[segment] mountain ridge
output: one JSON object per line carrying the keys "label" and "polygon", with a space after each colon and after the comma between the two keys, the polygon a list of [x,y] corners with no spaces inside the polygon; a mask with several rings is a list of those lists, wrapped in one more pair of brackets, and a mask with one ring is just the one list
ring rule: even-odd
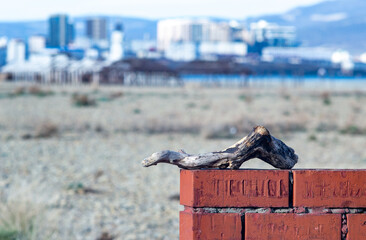
{"label": "mountain ridge", "polygon": [[[303,46],[320,46],[336,48],[342,48],[349,51],[353,54],[360,54],[366,51],[366,18],[366,1],[360,0],[328,0],[309,6],[297,7],[281,14],[274,14],[251,17],[242,20],[238,19],[236,20],[246,23],[248,27],[250,23],[260,20],[264,20],[282,25],[294,25],[297,29],[297,36]],[[72,18],[77,28],[76,35],[80,36],[84,35],[85,27],[83,23],[88,18],[95,16],[101,16],[106,17],[109,24],[109,30],[112,30],[114,24],[118,22],[123,22],[125,29],[125,35],[128,40],[143,39],[156,39],[156,27],[158,19],[148,19],[136,17],[102,15],[92,15],[76,16]],[[18,38],[26,40],[30,35],[40,34],[47,35],[47,20],[39,20],[37,21],[0,22],[0,36],[6,35],[10,38]],[[233,20],[228,18],[208,17],[218,21],[223,20]]]}

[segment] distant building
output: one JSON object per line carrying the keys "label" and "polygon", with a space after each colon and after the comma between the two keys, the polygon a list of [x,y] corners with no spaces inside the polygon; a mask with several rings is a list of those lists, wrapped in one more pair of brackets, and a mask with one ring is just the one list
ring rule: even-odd
{"label": "distant building", "polygon": [[109,59],[111,61],[117,61],[123,59],[124,55],[124,37],[123,26],[121,23],[117,23],[119,24],[116,24],[115,28],[112,32],[111,37],[111,41]]}
{"label": "distant building", "polygon": [[92,43],[91,43],[90,39],[87,39],[89,38],[82,36],[84,37],[76,37],[73,43],[73,46],[77,48],[87,49],[92,47]]}
{"label": "distant building", "polygon": [[352,72],[355,66],[355,65],[349,52],[344,50],[338,49],[332,55],[331,60],[333,63],[340,64],[342,72],[346,73],[347,71],[348,73]]}
{"label": "distant building", "polygon": [[295,48],[289,47],[267,47],[263,49],[262,55],[262,59],[266,61],[273,61],[281,59],[286,59],[294,62],[303,60],[314,61],[326,61],[331,62],[333,54],[336,52],[335,49],[332,49],[320,47],[299,47]]}
{"label": "distant building", "polygon": [[26,48],[25,44],[22,40],[18,39],[12,39],[8,42],[7,46],[6,61],[8,64],[15,64],[22,63],[25,61],[26,55]]}
{"label": "distant building", "polygon": [[362,53],[359,57],[359,61],[364,64],[366,64],[366,53]]}
{"label": "distant building", "polygon": [[85,56],[85,50],[80,48],[71,48],[73,49],[68,49],[59,51],[60,56],[61,55],[65,55],[71,59],[74,60],[82,60]]}
{"label": "distant building", "polygon": [[95,17],[96,18],[89,19],[87,20],[86,25],[86,35],[88,38],[96,41],[101,40],[107,40],[107,22],[105,18]]}
{"label": "distant building", "polygon": [[128,50],[132,52],[134,55],[135,56],[139,58],[161,58],[161,52],[159,51],[157,51],[157,45],[156,41],[150,40],[132,40],[129,45]]}
{"label": "distant building", "polygon": [[0,67],[4,66],[5,64],[6,66],[6,47],[0,47]]}
{"label": "distant building", "polygon": [[85,56],[87,59],[91,59],[96,60],[100,57],[99,52],[97,49],[93,48],[90,48],[85,51]]}
{"label": "distant building", "polygon": [[49,38],[48,45],[49,47],[58,48],[66,48],[73,41],[74,37],[74,30],[73,25],[69,22],[69,18],[67,15],[61,14],[57,14],[59,15],[54,15],[49,18]]}
{"label": "distant building", "polygon": [[147,59],[142,59],[135,58],[131,59],[127,59],[111,63],[110,65],[105,67],[101,70],[99,75],[101,84],[120,84],[130,86],[182,86],[183,82],[180,78],[175,70],[170,67],[163,61]]}
{"label": "distant building", "polygon": [[46,38],[43,36],[38,35],[34,35],[34,36],[29,37],[28,42],[28,50],[30,54],[37,53],[38,53],[45,49],[46,47]]}
{"label": "distant building", "polygon": [[249,52],[256,52],[261,54],[263,47],[293,47],[297,46],[296,35],[296,28],[293,26],[281,26],[261,20],[261,21],[254,23],[250,24],[250,33],[251,35],[249,41]]}
{"label": "distant building", "polygon": [[198,57],[198,45],[192,42],[186,42],[184,43],[172,43],[166,48],[165,53],[165,57],[168,59],[175,61],[192,61]]}
{"label": "distant building", "polygon": [[165,51],[165,57],[172,60],[177,61],[192,61],[197,59],[208,60],[216,60],[222,57],[230,57],[239,56],[243,57],[247,52],[247,44],[243,42],[203,42],[199,43],[195,42],[187,42],[183,43],[171,43]]}
{"label": "distant building", "polygon": [[6,60],[7,44],[7,38],[5,37],[0,37],[0,67],[4,66],[6,64]]}
{"label": "distant building", "polygon": [[5,37],[0,37],[0,47],[6,47],[7,45],[8,40],[7,37],[3,36]]}
{"label": "distant building", "polygon": [[89,19],[86,22],[86,35],[93,45],[99,46],[102,47],[106,47],[108,46],[107,33],[107,22],[105,18],[97,17]]}
{"label": "distant building", "polygon": [[222,42],[243,41],[242,34],[244,30],[240,24],[236,22],[219,22],[213,21],[206,19],[187,19],[169,19],[158,21],[157,32],[158,49],[164,51],[168,49],[171,44],[184,43],[217,42]]}
{"label": "distant building", "polygon": [[165,19],[167,20],[162,20],[158,22],[157,27],[157,33],[158,49],[163,51],[167,50],[172,43],[183,43],[195,41],[201,41],[202,37],[202,27],[195,25],[193,21],[189,19]]}
{"label": "distant building", "polygon": [[343,72],[348,72],[354,69],[354,64],[351,55],[346,51],[340,49],[336,49],[321,47],[298,47],[294,48],[288,47],[285,48],[281,47],[269,47],[263,49],[262,60],[267,62],[284,61],[295,64],[299,64],[303,61],[310,61],[314,63],[318,63],[339,64]]}
{"label": "distant building", "polygon": [[229,22],[230,32],[230,38],[232,42],[245,42],[246,40],[246,38],[245,38],[248,33],[248,32],[244,27],[243,25],[238,22],[234,20]]}
{"label": "distant building", "polygon": [[243,42],[203,42],[200,46],[199,50],[200,58],[203,59],[212,59],[212,57],[219,56],[245,56],[247,53],[247,44]]}
{"label": "distant building", "polygon": [[2,72],[9,76],[11,81],[22,81],[26,80],[30,82],[45,83],[50,84],[54,83],[61,84],[75,84],[90,83],[99,84],[99,77],[101,69],[107,64],[106,62],[96,61],[88,59],[78,60],[71,59],[64,54],[55,54],[59,51],[56,49],[47,49],[45,53],[32,55],[29,60],[21,64],[8,64],[2,68]]}

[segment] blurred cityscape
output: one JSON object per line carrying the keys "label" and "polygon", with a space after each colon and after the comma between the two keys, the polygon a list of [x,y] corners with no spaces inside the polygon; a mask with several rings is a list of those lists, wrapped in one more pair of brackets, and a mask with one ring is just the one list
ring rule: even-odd
{"label": "blurred cityscape", "polygon": [[[151,154],[165,149],[185,151],[191,154],[200,154],[225,149],[252,131],[255,126],[265,126],[272,135],[294,149],[299,158],[296,169],[366,169],[366,0],[194,1],[159,0],[155,1],[68,1],[24,0],[0,3],[0,240],[179,240],[179,213],[185,209],[180,203],[179,168],[170,164],[160,164],[156,167],[142,168],[141,161]],[[274,169],[261,159],[252,159],[241,166],[245,169]],[[274,5],[284,5],[283,10],[272,9]],[[254,16],[255,8],[263,15]]]}
{"label": "blurred cityscape", "polygon": [[181,84],[184,77],[204,75],[237,76],[245,81],[249,76],[300,77],[366,77],[366,53],[354,55],[342,48],[303,45],[303,39],[298,37],[296,25],[282,25],[261,19],[247,23],[242,21],[205,18],[175,18],[159,20],[156,24],[156,33],[152,37],[147,31],[142,39],[131,38],[125,34],[125,23],[121,21],[109,21],[111,18],[99,16],[88,17],[82,22],[78,21],[77,26],[68,14],[56,14],[49,17],[47,24],[48,34],[33,34],[23,39],[0,36],[0,79],[12,81],[30,81],[42,83],[66,83],[70,84],[91,83],[115,83],[127,85]]}

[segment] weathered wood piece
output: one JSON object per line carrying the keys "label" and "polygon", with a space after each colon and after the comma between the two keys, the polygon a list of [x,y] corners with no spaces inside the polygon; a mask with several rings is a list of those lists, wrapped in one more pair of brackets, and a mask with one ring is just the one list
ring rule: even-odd
{"label": "weathered wood piece", "polygon": [[161,163],[167,163],[172,164],[184,169],[222,168],[238,169],[245,162],[253,158],[258,158],[268,163],[277,168],[284,169],[290,169],[297,163],[298,157],[293,150],[280,140],[270,135],[270,133],[264,126],[256,126],[251,133],[233,145],[221,151],[194,155],[188,154],[182,150],[178,152],[167,150],[154,153],[150,156],[142,161],[142,166],[147,167]]}

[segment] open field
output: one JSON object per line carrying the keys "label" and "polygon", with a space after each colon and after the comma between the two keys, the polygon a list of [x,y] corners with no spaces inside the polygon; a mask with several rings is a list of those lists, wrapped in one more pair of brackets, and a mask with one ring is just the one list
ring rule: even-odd
{"label": "open field", "polygon": [[[300,159],[295,168],[366,168],[366,89],[331,90],[327,88],[253,88],[231,89],[205,88],[192,84],[182,88],[65,87],[38,87],[0,82],[0,235],[10,234],[31,235],[30,239],[177,239],[178,235],[179,195],[179,170],[176,166],[160,165],[148,168],[141,168],[141,160],[154,152],[166,149],[176,150],[183,149],[191,154],[223,149],[235,142],[250,131],[253,126],[260,124],[266,126],[272,134],[294,148]],[[242,168],[272,168],[259,160],[252,160],[243,164]],[[6,214],[13,214],[17,217],[3,219]],[[34,227],[27,227],[20,222],[26,222]],[[5,219],[12,220],[5,225]]]}

